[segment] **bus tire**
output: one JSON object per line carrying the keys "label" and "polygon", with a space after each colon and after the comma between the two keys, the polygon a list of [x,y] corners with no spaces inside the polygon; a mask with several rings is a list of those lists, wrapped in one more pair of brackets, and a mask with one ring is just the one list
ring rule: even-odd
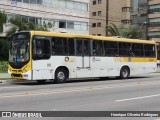
{"label": "bus tire", "polygon": [[123,79],[127,79],[129,77],[130,73],[130,71],[128,67],[122,67],[120,71],[120,78]]}
{"label": "bus tire", "polygon": [[55,73],[55,78],[54,82],[57,83],[64,83],[66,81],[68,74],[67,76],[67,71],[63,68],[58,68]]}

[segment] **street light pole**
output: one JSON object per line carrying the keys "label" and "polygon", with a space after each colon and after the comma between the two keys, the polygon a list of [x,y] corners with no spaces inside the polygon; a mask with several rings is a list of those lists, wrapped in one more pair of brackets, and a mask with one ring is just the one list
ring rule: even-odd
{"label": "street light pole", "polygon": [[142,28],[144,24],[148,24],[147,23],[146,21],[142,23],[140,27],[140,30]]}

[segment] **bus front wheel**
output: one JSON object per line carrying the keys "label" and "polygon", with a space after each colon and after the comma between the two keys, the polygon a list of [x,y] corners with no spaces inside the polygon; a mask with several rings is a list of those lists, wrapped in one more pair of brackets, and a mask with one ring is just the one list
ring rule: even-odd
{"label": "bus front wheel", "polygon": [[122,67],[120,73],[120,78],[123,79],[127,79],[129,77],[130,73],[130,71],[128,67]]}
{"label": "bus front wheel", "polygon": [[55,78],[54,82],[57,83],[64,83],[66,81],[67,77],[67,71],[65,70],[66,69],[60,68],[56,70],[55,74]]}

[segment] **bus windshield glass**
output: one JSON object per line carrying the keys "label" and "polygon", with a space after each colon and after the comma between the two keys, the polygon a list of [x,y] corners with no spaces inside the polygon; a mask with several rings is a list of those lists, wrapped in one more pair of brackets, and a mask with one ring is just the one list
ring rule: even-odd
{"label": "bus windshield glass", "polygon": [[29,46],[30,42],[29,41],[30,37],[30,33],[28,32],[24,32],[20,33],[17,33],[13,35],[10,42],[9,57],[9,62],[14,63],[24,63],[28,61],[29,61]]}

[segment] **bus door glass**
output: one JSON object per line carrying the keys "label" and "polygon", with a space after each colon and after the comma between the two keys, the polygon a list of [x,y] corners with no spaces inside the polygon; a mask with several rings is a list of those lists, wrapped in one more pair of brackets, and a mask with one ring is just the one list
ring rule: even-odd
{"label": "bus door glass", "polygon": [[77,62],[77,68],[89,68],[90,66],[90,43],[89,39],[77,39],[76,42],[76,48]]}

